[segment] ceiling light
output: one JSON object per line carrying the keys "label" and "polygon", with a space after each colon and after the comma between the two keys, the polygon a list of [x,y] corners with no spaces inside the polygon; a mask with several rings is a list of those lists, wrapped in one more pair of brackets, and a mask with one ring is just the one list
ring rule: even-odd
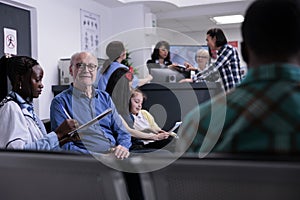
{"label": "ceiling light", "polygon": [[205,5],[221,3],[228,2],[232,2],[247,1],[245,0],[200,0],[202,1],[198,0],[117,0],[120,2],[125,4],[127,3],[131,3],[140,2],[138,3],[147,2],[164,2],[168,3],[173,4],[178,7],[186,7],[190,6]]}
{"label": "ceiling light", "polygon": [[210,19],[217,24],[225,24],[240,23],[244,21],[244,17],[241,15],[230,15],[226,16],[219,16],[211,18]]}

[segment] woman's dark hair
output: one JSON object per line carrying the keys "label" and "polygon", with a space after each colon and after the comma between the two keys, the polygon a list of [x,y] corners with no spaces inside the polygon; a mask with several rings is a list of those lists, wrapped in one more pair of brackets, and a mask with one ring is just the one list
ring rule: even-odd
{"label": "woman's dark hair", "polygon": [[101,74],[105,73],[109,67],[112,62],[116,61],[125,50],[125,48],[122,42],[120,41],[113,41],[109,43],[106,48],[106,53],[108,57],[108,58],[104,63],[102,68],[101,69]]}
{"label": "woman's dark hair", "polygon": [[213,56],[211,48],[208,46],[209,57],[212,58]]}
{"label": "woman's dark hair", "polygon": [[223,31],[222,30],[222,29],[217,28],[213,28],[207,31],[207,35],[209,35],[213,38],[214,36],[216,39],[216,46],[219,47],[224,45],[227,44],[227,40],[225,35]]}
{"label": "woman's dark hair", "polygon": [[21,76],[26,74],[27,72],[32,70],[32,67],[39,64],[36,60],[30,57],[24,56],[18,56],[8,57],[4,56],[0,59],[0,63],[1,71],[5,71],[12,85],[16,84],[17,80],[16,79],[18,75]]}
{"label": "woman's dark hair", "polygon": [[159,58],[159,48],[163,46],[168,50],[168,54],[166,58],[165,59],[165,60],[170,61],[170,46],[168,42],[164,41],[159,41],[156,45],[151,56],[151,59],[154,60],[158,60]]}

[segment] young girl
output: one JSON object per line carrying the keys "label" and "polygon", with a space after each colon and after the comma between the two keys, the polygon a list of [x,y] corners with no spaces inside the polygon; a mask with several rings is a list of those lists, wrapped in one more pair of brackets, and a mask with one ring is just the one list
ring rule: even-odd
{"label": "young girl", "polygon": [[131,134],[134,138],[143,139],[141,140],[145,143],[142,145],[144,149],[145,148],[159,149],[164,147],[166,145],[171,141],[172,137],[168,137],[173,134],[175,133],[170,133],[163,130],[159,127],[155,121],[153,116],[147,111],[143,109],[142,110],[142,105],[144,98],[143,92],[137,89],[136,89],[131,92],[131,95],[129,105],[130,112],[134,120],[133,127],[134,129],[138,131],[135,135]]}

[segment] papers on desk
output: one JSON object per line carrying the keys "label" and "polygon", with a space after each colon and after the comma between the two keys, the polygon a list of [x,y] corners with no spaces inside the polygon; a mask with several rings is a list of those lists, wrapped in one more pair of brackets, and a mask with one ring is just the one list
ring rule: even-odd
{"label": "papers on desk", "polygon": [[186,69],[186,66],[178,64],[176,67]]}

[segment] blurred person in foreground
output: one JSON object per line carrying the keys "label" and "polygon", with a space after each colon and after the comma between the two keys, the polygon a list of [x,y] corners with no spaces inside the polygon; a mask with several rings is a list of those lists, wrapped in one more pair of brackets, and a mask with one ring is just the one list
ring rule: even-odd
{"label": "blurred person in foreground", "polygon": [[244,153],[254,152],[265,153],[299,153],[300,149],[300,128],[299,124],[300,112],[300,0],[257,0],[248,8],[242,26],[242,54],[244,59],[248,65],[249,70],[243,82],[232,91],[225,95],[221,95],[197,107],[187,115],[180,131],[182,139],[177,145],[178,150],[192,152],[203,153],[201,156],[205,155],[211,151],[217,152]]}

